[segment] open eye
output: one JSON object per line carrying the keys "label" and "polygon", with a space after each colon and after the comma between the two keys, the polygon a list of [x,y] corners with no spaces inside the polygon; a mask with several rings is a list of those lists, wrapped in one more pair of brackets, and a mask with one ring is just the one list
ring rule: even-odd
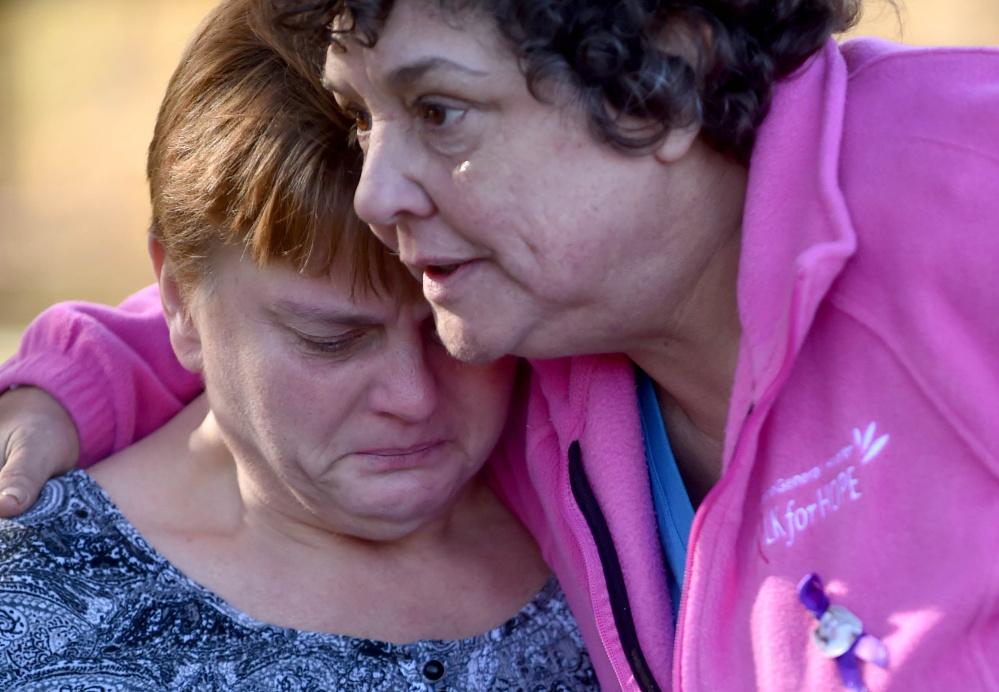
{"label": "open eye", "polygon": [[371,118],[370,114],[363,110],[352,106],[348,106],[344,110],[347,117],[353,120],[354,126],[358,132],[368,132],[371,128]]}
{"label": "open eye", "polygon": [[467,109],[450,106],[438,102],[428,101],[418,101],[415,105],[415,109],[417,116],[427,123],[435,127],[445,127],[454,123],[461,119],[467,111]]}

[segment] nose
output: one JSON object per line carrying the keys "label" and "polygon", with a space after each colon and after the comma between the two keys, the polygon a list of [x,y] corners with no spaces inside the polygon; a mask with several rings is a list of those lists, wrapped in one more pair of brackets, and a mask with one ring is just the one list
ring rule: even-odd
{"label": "nose", "polygon": [[376,411],[409,422],[426,421],[434,412],[439,404],[440,391],[436,373],[430,362],[422,334],[417,328],[404,335],[399,335],[385,352],[377,382],[372,389],[370,403]]}
{"label": "nose", "polygon": [[370,224],[376,235],[391,248],[398,250],[397,225],[408,218],[425,218],[433,214],[435,208],[433,202],[421,184],[421,172],[426,171],[425,158],[415,144],[409,141],[409,133],[396,121],[374,121],[367,137],[361,174],[355,194],[354,201],[355,210],[361,219]]}

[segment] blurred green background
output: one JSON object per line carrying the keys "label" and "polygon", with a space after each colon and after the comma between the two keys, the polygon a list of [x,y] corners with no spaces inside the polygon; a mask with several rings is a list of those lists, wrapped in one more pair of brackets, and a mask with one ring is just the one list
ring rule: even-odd
{"label": "blurred green background", "polygon": [[[70,299],[115,303],[152,280],[145,249],[148,203],[144,177],[145,152],[163,89],[186,41],[213,2],[209,0],[0,0],[0,360],[14,353],[20,333],[33,316],[53,302]],[[877,35],[914,44],[999,44],[999,0],[900,0],[900,16],[883,0],[868,0],[862,25],[853,33]]]}

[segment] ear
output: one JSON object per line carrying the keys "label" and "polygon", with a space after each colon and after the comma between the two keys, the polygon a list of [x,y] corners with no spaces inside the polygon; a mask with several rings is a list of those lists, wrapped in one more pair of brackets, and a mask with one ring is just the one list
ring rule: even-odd
{"label": "ear", "polygon": [[[696,17],[684,17],[675,14],[664,24],[657,42],[658,48],[667,54],[681,59],[697,73],[698,67],[706,58],[714,41],[710,24]],[[698,100],[693,113],[685,113],[690,120],[689,124],[673,128],[668,135],[653,152],[658,162],[666,164],[678,162],[690,152],[701,131],[701,105]]]}
{"label": "ear", "polygon": [[695,123],[682,127],[673,128],[662,142],[654,149],[653,154],[659,163],[670,164],[678,162],[689,153],[700,132],[700,123]]}
{"label": "ear", "polygon": [[160,242],[151,235],[148,239],[148,249],[158,283],[165,319],[169,332],[172,346],[179,361],[185,368],[194,372],[201,372],[203,368],[201,341],[197,326],[190,314],[190,296],[185,296],[182,292],[173,266]]}

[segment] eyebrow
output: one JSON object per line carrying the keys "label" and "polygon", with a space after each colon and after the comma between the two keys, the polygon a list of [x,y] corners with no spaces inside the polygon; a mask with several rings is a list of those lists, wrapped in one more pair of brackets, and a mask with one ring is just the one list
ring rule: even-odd
{"label": "eyebrow", "polygon": [[[442,57],[431,56],[393,69],[388,74],[386,80],[390,87],[396,91],[434,71],[446,71],[459,72],[476,77],[486,77],[488,73],[461,64]],[[328,91],[334,94],[345,92],[349,89],[340,88],[329,76],[324,68],[320,76],[321,85]]]}
{"label": "eyebrow", "polygon": [[276,313],[284,313],[311,323],[351,327],[364,326],[370,326],[382,324],[383,320],[371,315],[356,312],[349,309],[323,308],[296,302],[292,300],[282,300],[277,302],[271,312]]}
{"label": "eyebrow", "polygon": [[399,90],[408,84],[424,77],[429,73],[440,71],[460,72],[470,76],[481,77],[488,76],[488,73],[461,64],[442,57],[436,57],[432,56],[418,60],[412,63],[400,66],[390,71],[386,78],[387,83],[395,90]]}

